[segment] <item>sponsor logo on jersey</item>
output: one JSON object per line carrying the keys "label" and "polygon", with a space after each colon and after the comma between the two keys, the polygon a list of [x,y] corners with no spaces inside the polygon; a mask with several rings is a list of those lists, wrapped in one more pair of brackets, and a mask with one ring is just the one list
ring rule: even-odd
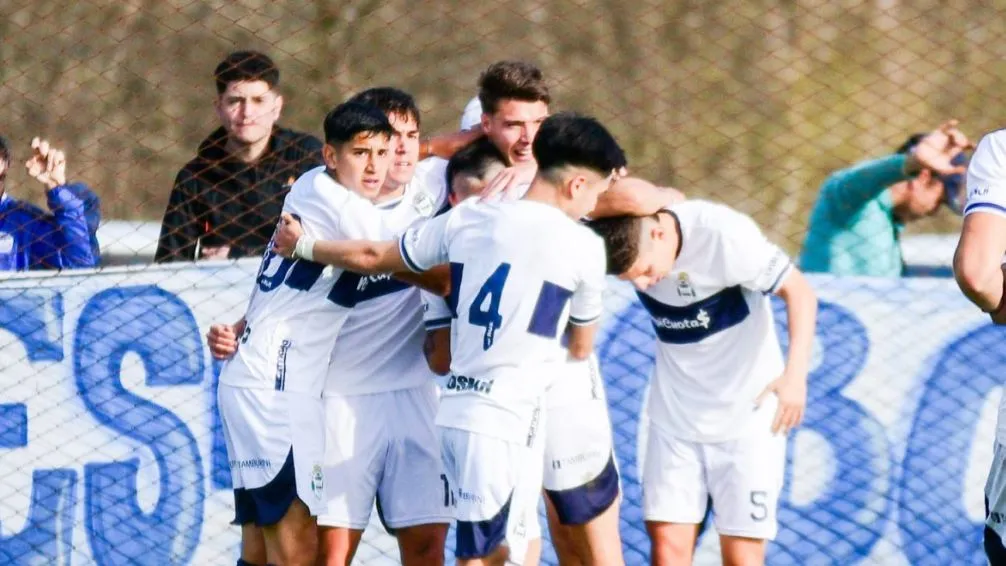
{"label": "sponsor logo on jersey", "polygon": [[703,299],[684,305],[674,305],[665,303],[645,293],[636,293],[642,304],[652,317],[652,323],[658,338],[661,342],[675,344],[686,344],[699,342],[708,337],[739,324],[747,318],[751,312],[741,286],[733,286],[719,291]]}
{"label": "sponsor logo on jersey", "polygon": [[700,328],[708,329],[711,321],[709,315],[704,309],[700,309],[695,317],[691,319],[686,319],[674,320],[666,317],[654,318],[654,324],[659,328],[675,330],[695,329]]}
{"label": "sponsor logo on jersey", "polygon": [[452,375],[447,382],[446,389],[461,392],[469,391],[479,393],[490,394],[495,380],[482,380],[465,376],[456,376]]}
{"label": "sponsor logo on jersey", "polygon": [[370,283],[375,283],[383,281],[391,281],[391,274],[379,274],[377,275],[361,276],[356,288],[358,292],[364,292]]}
{"label": "sponsor logo on jersey", "polygon": [[381,274],[368,276],[346,271],[342,273],[336,281],[329,295],[329,299],[340,306],[351,308],[362,302],[374,299],[413,288],[406,283],[394,278],[389,274]]}

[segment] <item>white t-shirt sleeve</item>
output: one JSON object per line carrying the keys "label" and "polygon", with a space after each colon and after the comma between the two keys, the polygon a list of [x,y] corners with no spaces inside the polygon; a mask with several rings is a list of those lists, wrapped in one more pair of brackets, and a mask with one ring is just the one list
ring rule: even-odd
{"label": "white t-shirt sleeve", "polygon": [[784,251],[766,238],[756,223],[747,215],[731,210],[730,218],[723,218],[720,240],[724,279],[728,286],[737,285],[766,293],[776,293],[792,268],[792,262]]}
{"label": "white t-shirt sleeve", "polygon": [[445,298],[434,294],[424,290],[420,290],[421,297],[423,305],[423,313],[424,325],[427,331],[442,328],[450,328],[453,317],[449,307]]}
{"label": "white t-shirt sleeve", "polygon": [[575,325],[589,325],[598,321],[603,312],[603,294],[605,289],[606,257],[604,243],[601,238],[592,233],[588,233],[583,248],[585,252],[582,256],[581,263],[581,278],[578,286],[574,291],[571,302],[569,322]]}
{"label": "white t-shirt sleeve", "polygon": [[979,143],[970,161],[966,177],[967,199],[963,214],[967,215],[973,212],[987,212],[1006,217],[1006,130],[1000,130],[986,135]]}
{"label": "white t-shirt sleeve", "polygon": [[446,213],[416,224],[409,228],[399,241],[399,249],[404,262],[409,269],[415,272],[423,272],[437,265],[448,263],[448,238],[449,222],[457,208]]}

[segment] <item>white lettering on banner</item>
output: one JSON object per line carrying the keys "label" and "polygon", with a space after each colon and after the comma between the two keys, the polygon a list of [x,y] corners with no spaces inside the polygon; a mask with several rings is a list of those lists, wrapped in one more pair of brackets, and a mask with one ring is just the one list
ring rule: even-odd
{"label": "white lettering on banner", "polygon": [[[239,319],[256,278],[257,259],[222,265],[186,265],[41,275],[14,275],[0,282],[0,478],[5,478],[0,505],[0,563],[201,564],[234,562],[240,530],[230,525],[233,514],[228,461],[215,405],[216,364],[211,360],[202,338],[211,323]],[[952,280],[868,281],[811,277],[821,299],[817,365],[809,381],[810,397],[804,428],[792,439],[790,491],[779,508],[780,535],[770,547],[770,557],[801,563],[975,563],[980,557],[981,482],[990,463],[995,419],[980,412],[998,392],[1006,362],[1006,330],[989,326],[984,316],[962,298]],[[625,297],[621,307],[607,316],[598,351],[614,412],[631,417],[614,419],[616,455],[623,463],[635,459],[644,389],[636,385],[652,368],[652,356],[641,366],[628,367],[624,360],[653,352],[652,321],[625,285],[612,279],[613,293]],[[640,500],[623,500],[623,529],[642,529]],[[710,323],[701,311],[694,319],[667,323],[706,328]],[[492,384],[471,380],[454,385],[476,390]],[[704,536],[699,553],[710,553],[712,537]],[[235,464],[254,467],[268,463],[251,460]]]}

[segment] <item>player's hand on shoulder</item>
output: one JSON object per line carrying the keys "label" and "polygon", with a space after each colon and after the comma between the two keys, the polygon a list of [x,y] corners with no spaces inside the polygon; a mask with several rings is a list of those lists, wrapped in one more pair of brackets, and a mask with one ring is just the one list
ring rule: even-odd
{"label": "player's hand on shoulder", "polygon": [[480,195],[480,200],[489,200],[499,195],[501,199],[508,199],[515,196],[518,188],[529,183],[533,180],[537,170],[536,164],[532,163],[528,163],[509,167],[502,170],[491,180],[486,185]]}
{"label": "player's hand on shoulder", "polygon": [[36,137],[31,141],[32,155],[26,162],[25,166],[29,175],[50,189],[66,184],[66,162],[64,152],[53,147],[46,140]]}
{"label": "player's hand on shoulder", "polygon": [[282,256],[288,258],[292,257],[298,240],[303,234],[303,228],[299,221],[290,214],[283,212],[273,239],[273,251]]}
{"label": "player's hand on shoulder", "polygon": [[219,360],[225,360],[230,358],[236,353],[238,346],[238,335],[244,330],[245,324],[243,320],[236,325],[220,324],[215,324],[211,326],[206,336],[207,344],[213,357]]}
{"label": "player's hand on shoulder", "polygon": [[778,405],[771,429],[773,434],[787,434],[802,423],[806,405],[807,389],[807,381],[806,376],[796,376],[784,372],[782,376],[771,382],[756,399],[756,406],[760,405],[768,395],[775,394],[778,399]]}

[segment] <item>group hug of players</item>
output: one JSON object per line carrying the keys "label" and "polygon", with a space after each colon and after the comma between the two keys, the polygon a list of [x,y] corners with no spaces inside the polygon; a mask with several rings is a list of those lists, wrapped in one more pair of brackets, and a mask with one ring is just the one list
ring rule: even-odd
{"label": "group hug of players", "polygon": [[[214,356],[227,359],[217,392],[235,491],[236,521],[242,528],[241,566],[350,564],[375,506],[386,529],[396,537],[405,566],[443,564],[448,526],[455,525],[457,564],[537,564],[540,553],[539,503],[544,498],[551,538],[562,564],[624,565],[619,529],[620,481],[605,393],[594,346],[609,274],[632,283],[655,328],[656,363],[648,396],[646,457],[640,460],[645,518],[653,564],[689,564],[709,504],[725,565],[764,564],[766,544],[777,532],[776,507],[783,482],[787,433],[802,420],[818,301],[804,277],[749,217],[725,205],[683,198],[678,192],[629,175],[624,151],[603,124],[582,114],[554,113],[543,72],[529,63],[505,61],[491,65],[478,79],[478,95],[464,112],[461,140],[443,155],[427,157],[428,144],[420,141],[420,113],[411,95],[393,88],[372,88],[335,107],[324,119],[324,164],[297,179],[285,200],[283,216],[259,270],[245,316],[239,323],[213,325],[207,338]],[[789,349],[785,360],[774,329],[770,294],[781,297],[788,313]]]}

